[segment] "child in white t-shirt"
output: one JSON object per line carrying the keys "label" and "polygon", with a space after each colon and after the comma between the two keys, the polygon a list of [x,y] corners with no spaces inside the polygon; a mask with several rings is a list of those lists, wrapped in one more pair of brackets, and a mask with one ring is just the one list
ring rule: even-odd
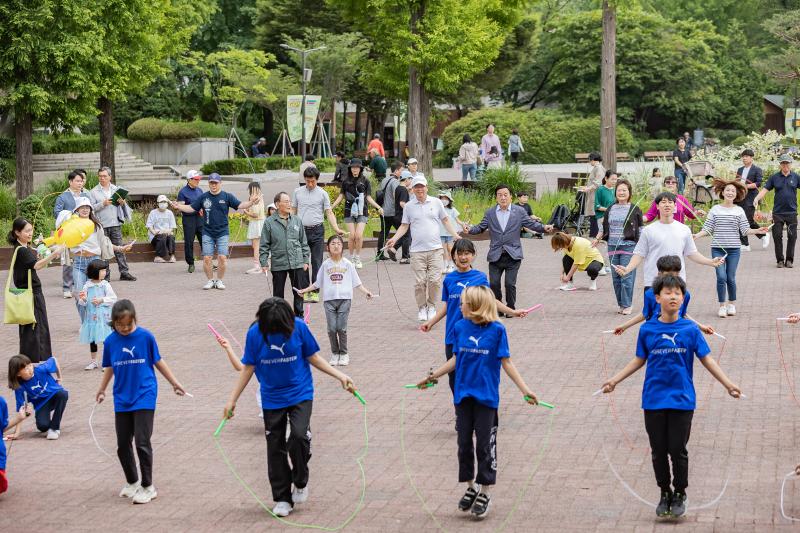
{"label": "child in white t-shirt", "polygon": [[[451,259],[453,242],[453,237],[439,219],[440,232],[440,236],[443,247],[444,271],[445,275],[455,270],[455,266]],[[443,190],[439,193],[438,197],[443,203],[445,213],[454,225],[462,226],[465,224],[458,218],[460,213],[453,205],[453,200],[450,191]]]}
{"label": "child in white t-shirt", "polygon": [[353,289],[357,288],[366,295],[368,299],[373,297],[371,292],[363,286],[355,267],[350,261],[343,257],[344,241],[339,235],[332,235],[327,242],[327,247],[330,257],[324,261],[319,268],[316,281],[307,288],[297,291],[300,295],[313,290],[320,289],[327,321],[328,334],[331,345],[332,355],[329,363],[333,366],[347,366],[349,362],[349,355],[347,351],[347,325],[353,294]]}

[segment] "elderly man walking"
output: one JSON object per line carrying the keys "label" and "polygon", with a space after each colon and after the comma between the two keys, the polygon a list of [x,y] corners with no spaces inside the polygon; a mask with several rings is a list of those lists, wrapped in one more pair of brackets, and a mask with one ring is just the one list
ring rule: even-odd
{"label": "elderly man walking", "polygon": [[406,203],[403,212],[402,222],[394,237],[386,243],[387,248],[393,248],[398,241],[410,228],[412,239],[410,248],[411,256],[411,265],[415,275],[415,298],[419,309],[418,320],[422,322],[432,319],[436,312],[435,303],[441,290],[442,270],[442,247],[439,225],[440,220],[455,240],[461,238],[449,219],[441,200],[427,195],[427,180],[422,176],[413,177],[411,186],[414,197]]}
{"label": "elderly man walking", "polygon": [[[754,209],[758,210],[758,205],[769,191],[775,190],[774,203],[772,212],[773,220],[772,234],[774,241],[777,268],[792,268],[797,237],[797,192],[800,187],[800,176],[792,171],[793,158],[789,155],[784,153],[779,160],[780,170],[769,178],[766,183],[753,201]],[[784,256],[783,239],[782,235],[784,226],[786,226],[787,234],[787,242]]]}
{"label": "elderly man walking", "polygon": [[550,233],[554,228],[550,225],[544,225],[532,219],[521,206],[512,204],[512,195],[509,185],[500,184],[495,187],[497,205],[487,209],[481,222],[477,225],[463,228],[473,235],[480,234],[488,229],[490,233],[490,246],[488,254],[490,286],[497,300],[502,302],[501,281],[505,273],[505,281],[506,305],[511,309],[515,309],[516,297],[516,280],[523,256],[520,238],[522,227],[538,233]]}
{"label": "elderly man walking", "polygon": [[[312,166],[305,169],[303,175],[306,184],[294,190],[291,199],[292,213],[301,219],[310,252],[311,268],[308,273],[312,275],[304,286],[310,285],[312,281],[316,279],[322,260],[325,243],[324,219],[327,218],[332,228],[338,235],[346,233],[338,227],[337,221],[332,209],[329,193],[317,185],[320,173],[317,167]],[[313,303],[319,302],[319,290],[305,293],[305,300]]]}
{"label": "elderly man walking", "polygon": [[[111,198],[119,188],[111,182],[111,169],[103,166],[98,172],[99,184],[89,192],[89,196],[93,210],[106,236],[114,245],[119,246],[123,245],[121,225],[128,216],[128,208],[124,199],[120,198],[115,203]],[[114,251],[120,274],[120,280],[127,281],[136,281],[137,278],[130,274],[126,257],[124,251]],[[110,267],[106,272],[106,280],[110,279]]]}
{"label": "elderly man walking", "polygon": [[[275,212],[265,220],[262,230],[260,245],[260,263],[264,272],[271,271],[273,286],[273,296],[284,298],[286,280],[289,276],[291,287],[298,290],[308,285],[307,272],[309,268],[310,252],[306,237],[305,230],[300,218],[292,213],[292,204],[289,195],[284,192],[279,192],[274,198]],[[293,307],[296,317],[304,317],[303,298],[293,289]],[[270,260],[270,268],[266,267]]]}

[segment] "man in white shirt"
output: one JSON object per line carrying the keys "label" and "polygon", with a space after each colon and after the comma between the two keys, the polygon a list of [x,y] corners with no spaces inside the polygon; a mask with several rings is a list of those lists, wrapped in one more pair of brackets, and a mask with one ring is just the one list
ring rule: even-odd
{"label": "man in white shirt", "polygon": [[[125,200],[121,198],[115,203],[110,199],[119,187],[111,183],[111,168],[103,167],[98,170],[98,184],[88,193],[95,215],[102,226],[106,237],[116,246],[121,246],[123,242],[121,225],[124,221],[126,210]],[[120,273],[120,281],[136,281],[137,278],[130,273],[126,257],[124,252],[115,252],[115,256]],[[111,280],[110,267],[106,273],[106,280]]]}
{"label": "man in white shirt", "polygon": [[439,219],[455,240],[460,238],[444,209],[442,202],[437,198],[428,196],[427,180],[421,175],[413,178],[411,186],[414,197],[404,206],[401,224],[394,237],[386,242],[386,248],[393,248],[397,242],[410,228],[412,239],[410,248],[411,256],[411,265],[415,275],[415,297],[419,309],[418,320],[422,322],[432,319],[436,312],[435,303],[441,290],[442,264],[442,246],[439,227]]}
{"label": "man in white shirt", "polygon": [[690,228],[684,224],[674,221],[675,203],[676,199],[675,195],[669,192],[661,192],[655,200],[659,213],[659,220],[647,226],[643,229],[630,261],[627,266],[615,265],[615,270],[621,277],[633,272],[644,260],[644,283],[645,289],[652,286],[658,272],[656,264],[659,258],[669,255],[675,255],[681,258],[681,266],[680,277],[686,280],[685,263],[683,258],[687,257],[698,264],[716,267],[724,263],[724,257],[709,259],[698,252]]}

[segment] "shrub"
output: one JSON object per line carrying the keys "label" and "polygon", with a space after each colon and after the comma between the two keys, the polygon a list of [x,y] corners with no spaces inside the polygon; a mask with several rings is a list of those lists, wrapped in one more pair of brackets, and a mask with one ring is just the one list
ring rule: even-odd
{"label": "shrub", "polygon": [[484,195],[491,197],[495,197],[495,187],[500,184],[509,185],[511,193],[515,196],[523,191],[530,192],[531,188],[531,184],[525,181],[526,176],[518,165],[510,165],[502,168],[490,168],[485,171],[482,178],[477,182],[477,186]]}
{"label": "shrub", "polygon": [[[509,108],[489,108],[472,112],[463,118],[449,125],[443,133],[444,149],[442,153],[449,158],[457,156],[464,134],[469,133],[473,140],[479,144],[487,123],[492,123],[505,148],[513,127],[518,129],[525,149],[521,156],[522,163],[565,163],[574,162],[574,154],[599,150],[600,142],[600,120],[598,116],[587,118],[572,116],[550,110],[517,110]],[[621,126],[617,126],[617,151],[622,152],[635,153],[637,144],[629,130]]]}
{"label": "shrub", "polygon": [[159,138],[164,139],[189,139],[201,137],[201,130],[195,123],[167,122],[162,127]]}
{"label": "shrub", "polygon": [[12,219],[16,216],[17,206],[15,191],[12,187],[4,186],[0,188],[0,219]]}
{"label": "shrub", "polygon": [[16,168],[15,163],[15,159],[0,159],[0,184],[5,185],[9,185],[15,181],[15,174]]}
{"label": "shrub", "polygon": [[0,137],[0,158],[16,158],[16,143],[14,137]]}
{"label": "shrub", "polygon": [[67,135],[63,136],[47,135],[37,135],[33,137],[33,154],[49,154],[98,152],[100,148],[99,135]]}
{"label": "shrub", "polygon": [[706,128],[704,131],[704,137],[709,139],[709,137],[718,139],[723,144],[732,144],[737,137],[741,137],[745,135],[744,130],[732,129]]}
{"label": "shrub", "polygon": [[[298,171],[302,159],[298,156],[291,156],[289,157],[247,158],[240,158],[214,161],[207,163],[201,167],[201,172],[205,175],[214,172],[224,175],[232,175],[258,173],[262,173],[271,170],[287,169],[288,170]],[[332,172],[335,168],[335,160],[330,158],[321,158],[314,161],[321,172]]]}
{"label": "shrub", "polygon": [[153,141],[159,139],[161,136],[161,132],[165,124],[165,121],[155,118],[142,118],[132,123],[128,128],[127,133],[127,137],[132,140]]}
{"label": "shrub", "polygon": [[645,154],[643,152],[656,151],[673,151],[676,147],[675,139],[648,139],[640,141],[639,146],[639,155]]}

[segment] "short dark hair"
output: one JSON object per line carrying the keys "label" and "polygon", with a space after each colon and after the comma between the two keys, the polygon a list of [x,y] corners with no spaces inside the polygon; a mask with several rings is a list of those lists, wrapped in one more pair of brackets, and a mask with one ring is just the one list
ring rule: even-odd
{"label": "short dark hair", "polygon": [[607,169],[604,176],[602,179],[602,183],[604,186],[609,177],[613,175],[618,175],[616,170],[611,169]]}
{"label": "short dark hair", "polygon": [[396,160],[392,163],[391,167],[391,171],[393,174],[396,170],[401,169],[405,166],[401,161]]}
{"label": "short dark hair", "polygon": [[73,171],[76,172],[80,174],[85,178],[87,176],[87,172],[85,169],[81,168],[77,168]]}
{"label": "short dark hair", "polygon": [[658,276],[654,281],[652,288],[654,296],[660,294],[663,289],[680,289],[682,294],[686,294],[686,284],[684,280],[678,276],[672,275],[665,275],[661,276]]}
{"label": "short dark hair", "polygon": [[517,195],[518,197],[525,196],[529,196],[529,192],[526,190],[521,190]]}
{"label": "short dark hair", "polygon": [[656,196],[654,202],[657,206],[663,199],[667,199],[673,202],[673,203],[676,202],[676,196],[672,193],[667,191],[663,191]]}
{"label": "short dark hair", "polygon": [[745,149],[741,152],[740,157],[747,156],[754,157],[755,155],[753,150],[748,148],[749,149]]}
{"label": "short dark hair", "polygon": [[315,156],[312,154],[307,154],[305,157],[305,161],[313,161],[315,160]]}
{"label": "short dark hair", "polygon": [[319,179],[320,175],[320,172],[318,168],[314,166],[310,166],[306,168],[305,167],[303,174],[304,178],[310,178]]}
{"label": "short dark hair", "polygon": [[677,138],[676,143],[677,144],[681,141],[682,141],[686,142],[685,141],[687,140],[683,138],[685,137],[680,136],[682,137]]}
{"label": "short dark hair", "polygon": [[507,189],[512,195],[513,197],[513,191],[512,191],[510,186],[504,183],[500,183],[495,186],[494,190],[495,196],[499,190],[503,189]]}
{"label": "short dark hair", "polygon": [[333,240],[339,240],[342,245],[343,246],[344,246],[344,242],[343,238],[339,235],[337,234],[333,234],[328,238],[326,243],[326,247],[329,247]]}
{"label": "short dark hair", "polygon": [[86,272],[87,278],[94,281],[99,281],[99,275],[101,270],[109,270],[109,264],[107,261],[100,259],[94,259],[88,264]]}
{"label": "short dark hair", "polygon": [[473,242],[469,239],[465,238],[461,238],[454,242],[451,251],[451,258],[455,261],[456,256],[458,252],[465,252],[472,253],[474,256],[476,253],[476,249]]}
{"label": "short dark hair", "polygon": [[19,354],[9,358],[8,373],[8,384],[10,389],[14,390],[18,389],[20,385],[17,375],[21,370],[31,363],[30,358],[23,354]]}
{"label": "short dark hair", "polygon": [[77,177],[83,177],[83,176],[78,170],[74,170],[68,174],[68,181],[70,182],[74,180]]}
{"label": "short dark hair", "polygon": [[656,167],[652,169],[652,176],[655,176],[656,173],[660,173],[661,169],[657,167]]}
{"label": "short dark hair", "polygon": [[462,143],[467,143],[472,142],[471,136],[468,134],[464,134],[462,139]]}
{"label": "short dark hair", "polygon": [[282,196],[283,195],[289,196],[288,193],[284,192],[285,191],[280,191],[275,195],[273,199],[273,203],[277,206],[278,202],[279,203]]}
{"label": "short dark hair", "polygon": [[590,153],[588,157],[589,161],[595,161],[602,162],[602,157],[599,153],[593,152],[591,153]]}
{"label": "short dark hair", "polygon": [[269,344],[267,335],[278,333],[290,337],[294,331],[295,323],[295,317],[292,308],[287,301],[282,298],[276,297],[270,297],[261,303],[256,314],[256,323],[266,343]]}
{"label": "short dark hair", "polygon": [[345,155],[343,151],[338,151],[334,155],[342,158],[344,158]]}
{"label": "short dark hair", "polygon": [[111,311],[110,322],[109,324],[112,329],[115,329],[115,323],[128,315],[136,324],[137,320],[137,317],[135,308],[132,302],[127,299],[123,299],[117,301],[113,306]]}
{"label": "short dark hair", "polygon": [[657,261],[656,265],[659,273],[668,272],[680,272],[683,266],[682,262],[679,256],[675,255],[668,255],[660,257]]}

